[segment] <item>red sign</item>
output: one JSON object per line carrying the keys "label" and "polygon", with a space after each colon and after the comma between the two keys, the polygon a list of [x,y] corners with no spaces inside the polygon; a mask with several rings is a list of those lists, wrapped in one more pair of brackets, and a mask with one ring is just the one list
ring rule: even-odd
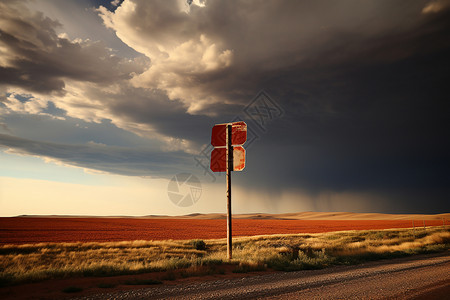
{"label": "red sign", "polygon": [[[243,145],[247,138],[247,126],[245,122],[242,121],[238,122],[231,123],[232,127],[232,137],[231,141],[232,145]],[[217,147],[226,147],[226,130],[228,123],[223,124],[218,124],[213,127],[212,132],[211,142],[212,146]]]}
{"label": "red sign", "polygon": [[211,153],[211,158],[210,169],[214,172],[226,172],[226,148],[214,148]]}
{"label": "red sign", "polygon": [[[226,172],[226,148],[214,148],[211,154],[211,163],[210,167],[213,172]],[[245,149],[241,146],[233,146],[233,171],[242,171],[245,167]]]}
{"label": "red sign", "polygon": [[226,172],[227,170],[226,154],[227,140],[227,126],[231,124],[231,143],[232,145],[230,150],[233,151],[232,163],[233,167],[232,171],[242,171],[245,167],[245,149],[239,145],[244,144],[247,138],[247,125],[244,121],[229,123],[215,125],[212,130],[211,144],[215,147],[211,153],[211,162],[210,167],[213,172]]}
{"label": "red sign", "polygon": [[242,171],[245,167],[245,149],[241,146],[234,146],[233,149],[233,171]]}

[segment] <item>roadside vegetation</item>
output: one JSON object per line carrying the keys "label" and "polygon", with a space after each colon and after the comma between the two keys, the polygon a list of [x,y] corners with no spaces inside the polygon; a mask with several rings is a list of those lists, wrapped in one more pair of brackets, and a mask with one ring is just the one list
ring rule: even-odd
{"label": "roadside vegetation", "polygon": [[[243,273],[270,269],[288,271],[323,268],[332,265],[355,264],[370,260],[399,257],[422,253],[445,251],[450,249],[450,230],[440,227],[431,227],[424,229],[406,229],[350,231],[310,234],[271,235],[233,238],[233,258],[230,262],[226,257],[226,239],[200,240],[137,241],[96,243],[48,243],[0,246],[0,285],[6,285],[57,278],[123,275],[165,271],[159,280],[150,282],[155,285],[163,280],[173,280],[178,278],[211,274],[225,274],[225,267],[235,273]],[[128,284],[144,284],[139,282],[131,282]]]}

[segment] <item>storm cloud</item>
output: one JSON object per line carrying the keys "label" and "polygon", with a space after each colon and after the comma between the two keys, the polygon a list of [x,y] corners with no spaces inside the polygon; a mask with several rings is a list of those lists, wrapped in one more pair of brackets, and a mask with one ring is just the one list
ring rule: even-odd
{"label": "storm cloud", "polygon": [[[247,166],[237,185],[276,196],[287,190],[299,189],[313,198],[324,191],[365,195],[370,199],[385,199],[379,210],[389,212],[443,212],[450,192],[450,146],[448,142],[449,115],[450,25],[450,1],[356,1],[352,0],[336,1],[158,1],[125,0],[115,9],[105,5],[95,8],[101,22],[128,46],[141,54],[136,57],[119,57],[100,40],[70,39],[64,34],[63,21],[47,18],[44,13],[30,11],[22,1],[0,3],[0,112],[5,115],[30,117],[41,114],[99,124],[105,121],[146,141],[159,141],[152,149],[95,144],[70,145],[51,140],[41,141],[26,137],[1,135],[2,144],[12,151],[49,158],[72,165],[126,175],[165,174],[195,168],[194,160],[209,143],[211,126],[239,117],[246,121],[258,139],[247,148]],[[263,89],[282,110],[281,115],[259,128],[257,119],[246,110],[255,107],[254,97]],[[4,133],[13,134],[15,127],[0,118]]]}
{"label": "storm cloud", "polygon": [[[99,9],[106,25],[113,29],[123,41],[152,59],[151,67],[143,73],[133,78],[132,82],[137,86],[161,88],[166,91],[170,98],[178,98],[188,104],[190,112],[198,114],[218,114],[213,105],[220,103],[233,103],[246,104],[260,88],[292,92],[314,92],[311,88],[320,88],[322,81],[333,81],[336,86],[344,79],[346,74],[364,67],[390,63],[433,52],[449,46],[445,35],[448,29],[448,15],[445,7],[434,13],[423,13],[428,1],[416,1],[409,3],[386,1],[342,1],[336,2],[324,1],[304,2],[255,0],[251,1],[209,1],[202,7],[193,4],[187,8],[180,5],[179,1],[126,1],[114,13],[103,9]],[[327,106],[332,99],[314,99],[320,108]]]}

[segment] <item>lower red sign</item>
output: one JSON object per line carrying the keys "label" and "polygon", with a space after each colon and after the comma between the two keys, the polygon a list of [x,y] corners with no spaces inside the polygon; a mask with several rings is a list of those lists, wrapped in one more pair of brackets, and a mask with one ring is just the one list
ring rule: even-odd
{"label": "lower red sign", "polygon": [[214,172],[225,172],[226,170],[226,148],[214,148],[211,153],[211,158],[210,169]]}
{"label": "lower red sign", "polygon": [[[211,162],[210,167],[213,172],[226,172],[226,148],[214,148],[211,153]],[[241,146],[233,146],[233,171],[242,171],[245,167],[245,149]]]}

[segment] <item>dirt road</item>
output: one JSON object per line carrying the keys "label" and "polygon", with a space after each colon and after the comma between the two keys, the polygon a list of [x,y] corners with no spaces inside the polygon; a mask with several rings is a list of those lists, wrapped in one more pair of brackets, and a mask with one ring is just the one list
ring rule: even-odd
{"label": "dirt road", "polygon": [[431,255],[423,255],[407,258],[372,262],[356,266],[341,266],[320,270],[270,274],[259,276],[236,279],[229,279],[172,286],[163,286],[98,295],[82,299],[102,299],[106,298],[123,299],[261,299],[382,299],[390,298],[403,299],[450,299],[450,252]]}

